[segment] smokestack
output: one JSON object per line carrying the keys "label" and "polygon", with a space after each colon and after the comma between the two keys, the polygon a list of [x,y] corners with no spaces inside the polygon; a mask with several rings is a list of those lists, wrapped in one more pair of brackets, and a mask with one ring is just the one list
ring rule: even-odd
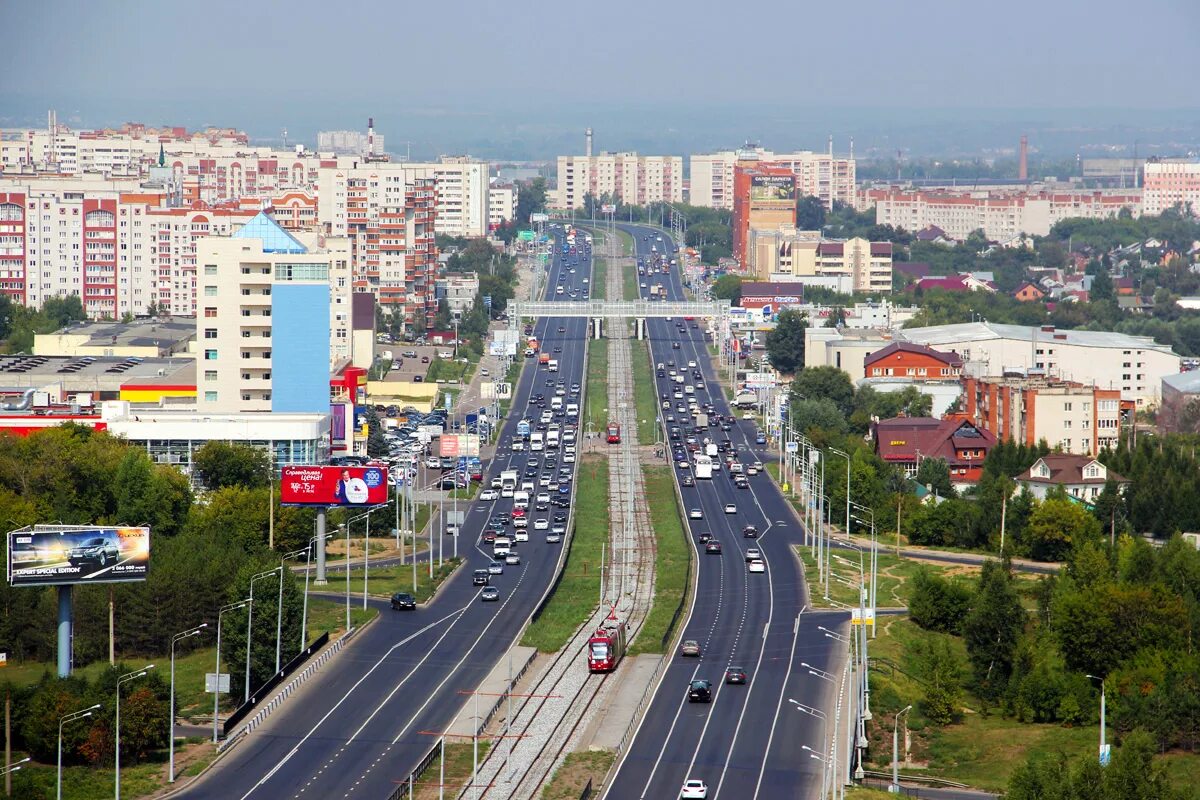
{"label": "smokestack", "polygon": [[585,131],[585,155],[590,158],[593,153],[593,130],[589,126]]}
{"label": "smokestack", "polygon": [[1020,181],[1024,182],[1028,180],[1028,166],[1027,162],[1028,148],[1028,140],[1026,135],[1022,135],[1020,138],[1019,163],[1019,173],[1018,177]]}
{"label": "smokestack", "polygon": [[373,117],[369,117],[368,122],[368,129],[367,133],[368,139],[368,157],[372,157],[375,155],[374,138]]}

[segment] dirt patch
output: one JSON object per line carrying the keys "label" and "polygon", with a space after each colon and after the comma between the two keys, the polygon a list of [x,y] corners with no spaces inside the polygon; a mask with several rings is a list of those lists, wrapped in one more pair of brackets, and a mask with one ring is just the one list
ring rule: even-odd
{"label": "dirt patch", "polygon": [[541,795],[542,800],[577,800],[581,795],[586,785],[591,781],[594,797],[599,794],[598,790],[615,761],[616,753],[610,749],[569,753]]}

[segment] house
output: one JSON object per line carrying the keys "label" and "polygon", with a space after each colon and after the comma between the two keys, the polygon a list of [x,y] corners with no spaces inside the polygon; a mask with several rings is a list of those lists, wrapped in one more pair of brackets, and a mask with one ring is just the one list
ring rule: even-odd
{"label": "house", "polygon": [[1155,300],[1151,297],[1121,295],[1116,298],[1118,306],[1122,311],[1127,311],[1138,314],[1142,314],[1153,310],[1155,306]]}
{"label": "house", "polygon": [[1034,284],[1025,281],[1013,294],[1013,297],[1020,302],[1035,302],[1043,299],[1046,293]]}
{"label": "house", "polygon": [[956,244],[956,241],[947,235],[945,231],[936,225],[930,225],[916,233],[915,238],[917,241],[930,243],[950,245]]}
{"label": "house", "polygon": [[929,276],[931,271],[931,267],[929,263],[923,262],[893,262],[893,271],[907,279],[912,280],[918,280]]}
{"label": "house", "polygon": [[940,290],[952,292],[966,292],[970,290],[963,278],[957,274],[948,276],[931,276],[920,279],[911,284],[907,289],[912,290],[916,289],[927,290]]}
{"label": "house", "polygon": [[1115,481],[1122,492],[1129,486],[1130,481],[1109,469],[1092,456],[1067,454],[1049,454],[1039,459],[1027,470],[1016,477],[1017,483],[1037,498],[1043,501],[1051,490],[1060,487],[1071,497],[1091,504],[1103,489],[1108,480]]}
{"label": "house", "polygon": [[864,377],[906,377],[918,381],[931,381],[955,379],[961,374],[963,361],[956,353],[941,352],[924,345],[894,341],[864,358]]}
{"label": "house", "polygon": [[952,483],[957,487],[973,485],[981,478],[985,458],[997,441],[993,434],[960,417],[951,417],[944,419],[902,417],[875,422],[872,432],[876,454],[882,459],[903,469],[909,478],[915,476],[920,461],[925,458],[938,458],[946,461]]}
{"label": "house", "polygon": [[1124,276],[1113,279],[1114,286],[1117,296],[1131,296],[1135,295],[1136,291],[1135,285],[1132,277]]}

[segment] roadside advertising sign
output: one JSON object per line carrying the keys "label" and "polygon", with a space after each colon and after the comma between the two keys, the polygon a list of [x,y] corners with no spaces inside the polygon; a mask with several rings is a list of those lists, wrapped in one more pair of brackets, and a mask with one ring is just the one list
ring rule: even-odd
{"label": "roadside advertising sign", "polygon": [[750,196],[751,202],[770,202],[795,205],[796,196],[796,176],[792,174],[785,175],[755,175],[751,177]]}
{"label": "roadside advertising sign", "polygon": [[205,673],[205,692],[208,693],[218,692],[223,693],[229,693],[230,689],[230,673]]}
{"label": "roadside advertising sign", "polygon": [[298,466],[285,466],[282,470],[280,498],[283,505],[346,506],[384,504],[388,499],[388,467]]}
{"label": "roadside advertising sign", "polygon": [[477,434],[456,434],[452,435],[444,434],[439,438],[439,456],[446,457],[479,456],[480,438]]}
{"label": "roadside advertising sign", "polygon": [[480,384],[481,399],[486,400],[491,400],[495,399],[495,383],[490,381],[485,381]]}
{"label": "roadside advertising sign", "polygon": [[150,531],[148,527],[125,527],[41,525],[9,532],[8,580],[12,586],[121,582],[145,580],[148,570],[150,547]]}
{"label": "roadside advertising sign", "polygon": [[616,208],[615,204],[605,204],[600,207],[603,214],[613,214],[616,212]]}
{"label": "roadside advertising sign", "polygon": [[798,452],[799,447],[799,443],[795,441],[790,441],[785,444],[786,452],[790,454]]}
{"label": "roadside advertising sign", "polygon": [[443,427],[440,425],[421,425],[416,427],[418,435],[427,435],[430,439],[440,437],[443,432]]}
{"label": "roadside advertising sign", "polygon": [[775,376],[771,373],[747,373],[745,377],[745,382],[746,388],[754,390],[761,389],[773,388],[776,384]]}
{"label": "roadside advertising sign", "polygon": [[530,221],[533,223],[544,223],[549,220],[549,216],[545,213],[535,212],[530,215]]}

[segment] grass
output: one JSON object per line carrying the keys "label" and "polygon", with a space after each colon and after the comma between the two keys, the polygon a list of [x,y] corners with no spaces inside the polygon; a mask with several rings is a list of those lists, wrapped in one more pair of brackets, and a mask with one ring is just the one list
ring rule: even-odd
{"label": "grass", "polygon": [[[520,381],[521,375],[525,365],[526,359],[522,357],[523,347],[518,349],[517,355],[509,366],[506,372],[505,381],[511,385],[512,389],[512,394],[515,395]],[[499,404],[500,410],[500,415],[502,419],[506,417],[512,405],[512,398],[500,400]]]}
{"label": "grass", "polygon": [[522,639],[522,645],[535,647],[542,653],[552,653],[562,648],[581,623],[585,622],[597,605],[600,591],[600,570],[602,551],[607,543],[610,522],[608,460],[607,456],[586,456],[580,462],[574,518],[576,523],[563,573],[546,605],[530,625]]}
{"label": "grass", "polygon": [[595,257],[593,261],[592,274],[590,286],[590,297],[595,300],[607,300],[607,276],[608,266],[607,259],[600,257]]}
{"label": "grass", "polygon": [[676,621],[676,611],[686,600],[688,592],[688,570],[692,551],[685,534],[681,513],[675,493],[670,466],[643,466],[647,501],[657,546],[655,569],[655,592],[653,604],[640,632],[628,651],[632,655],[664,652],[663,640],[668,639]]}
{"label": "grass", "polygon": [[587,379],[584,414],[585,430],[602,432],[608,420],[608,339],[591,339],[587,342],[588,350]]}
{"label": "grass", "polygon": [[459,348],[459,356],[467,359],[466,363],[453,359],[446,359],[436,358],[432,359],[426,374],[425,383],[434,383],[438,380],[458,380],[460,386],[469,383],[480,358],[480,356],[468,348]]}
{"label": "grass", "polygon": [[623,299],[630,300],[639,298],[639,278],[636,267],[632,266],[623,272],[623,276],[622,289]]}
{"label": "grass", "polygon": [[[325,632],[329,632],[332,640],[345,631],[345,607],[344,602],[321,598],[310,598],[307,621],[308,641],[311,642]],[[351,625],[356,628],[360,627],[368,621],[378,615],[378,610],[370,606],[364,610],[361,606],[361,584],[356,605],[354,596],[351,600]],[[332,580],[328,588],[332,591],[336,591],[336,580]],[[344,589],[344,577],[341,585]]]}
{"label": "grass", "polygon": [[632,350],[631,356],[634,385],[634,396],[638,421],[638,445],[650,445],[655,442],[658,413],[658,403],[655,392],[655,383],[652,372],[647,340],[632,340],[631,344]]}
{"label": "grass", "polygon": [[[435,590],[462,562],[462,558],[450,558],[448,552],[446,559],[440,564],[435,564],[433,579],[429,577],[428,565],[417,564],[417,587],[414,592],[411,565],[382,567],[369,570],[367,583],[369,596],[389,597],[396,592],[408,592],[413,594],[419,602],[424,602],[432,596]],[[350,584],[351,594],[359,598],[360,608],[364,582],[362,569],[355,569],[350,571]],[[346,577],[342,573],[340,582],[335,578],[330,580],[330,586],[337,586],[344,589]]]}
{"label": "grass", "polygon": [[[449,787],[467,786],[471,778],[475,756],[473,742],[445,743],[445,788],[444,797],[457,797],[458,791]],[[415,800],[436,800],[440,797],[439,784],[443,775],[441,765],[443,755],[439,754],[415,783],[414,788]],[[478,739],[478,759],[481,764],[490,746],[490,740]]]}
{"label": "grass", "polygon": [[616,760],[616,752],[612,750],[596,750],[594,751],[580,751],[569,753],[546,786],[541,795],[541,800],[578,800],[590,780],[594,790],[601,783]]}

